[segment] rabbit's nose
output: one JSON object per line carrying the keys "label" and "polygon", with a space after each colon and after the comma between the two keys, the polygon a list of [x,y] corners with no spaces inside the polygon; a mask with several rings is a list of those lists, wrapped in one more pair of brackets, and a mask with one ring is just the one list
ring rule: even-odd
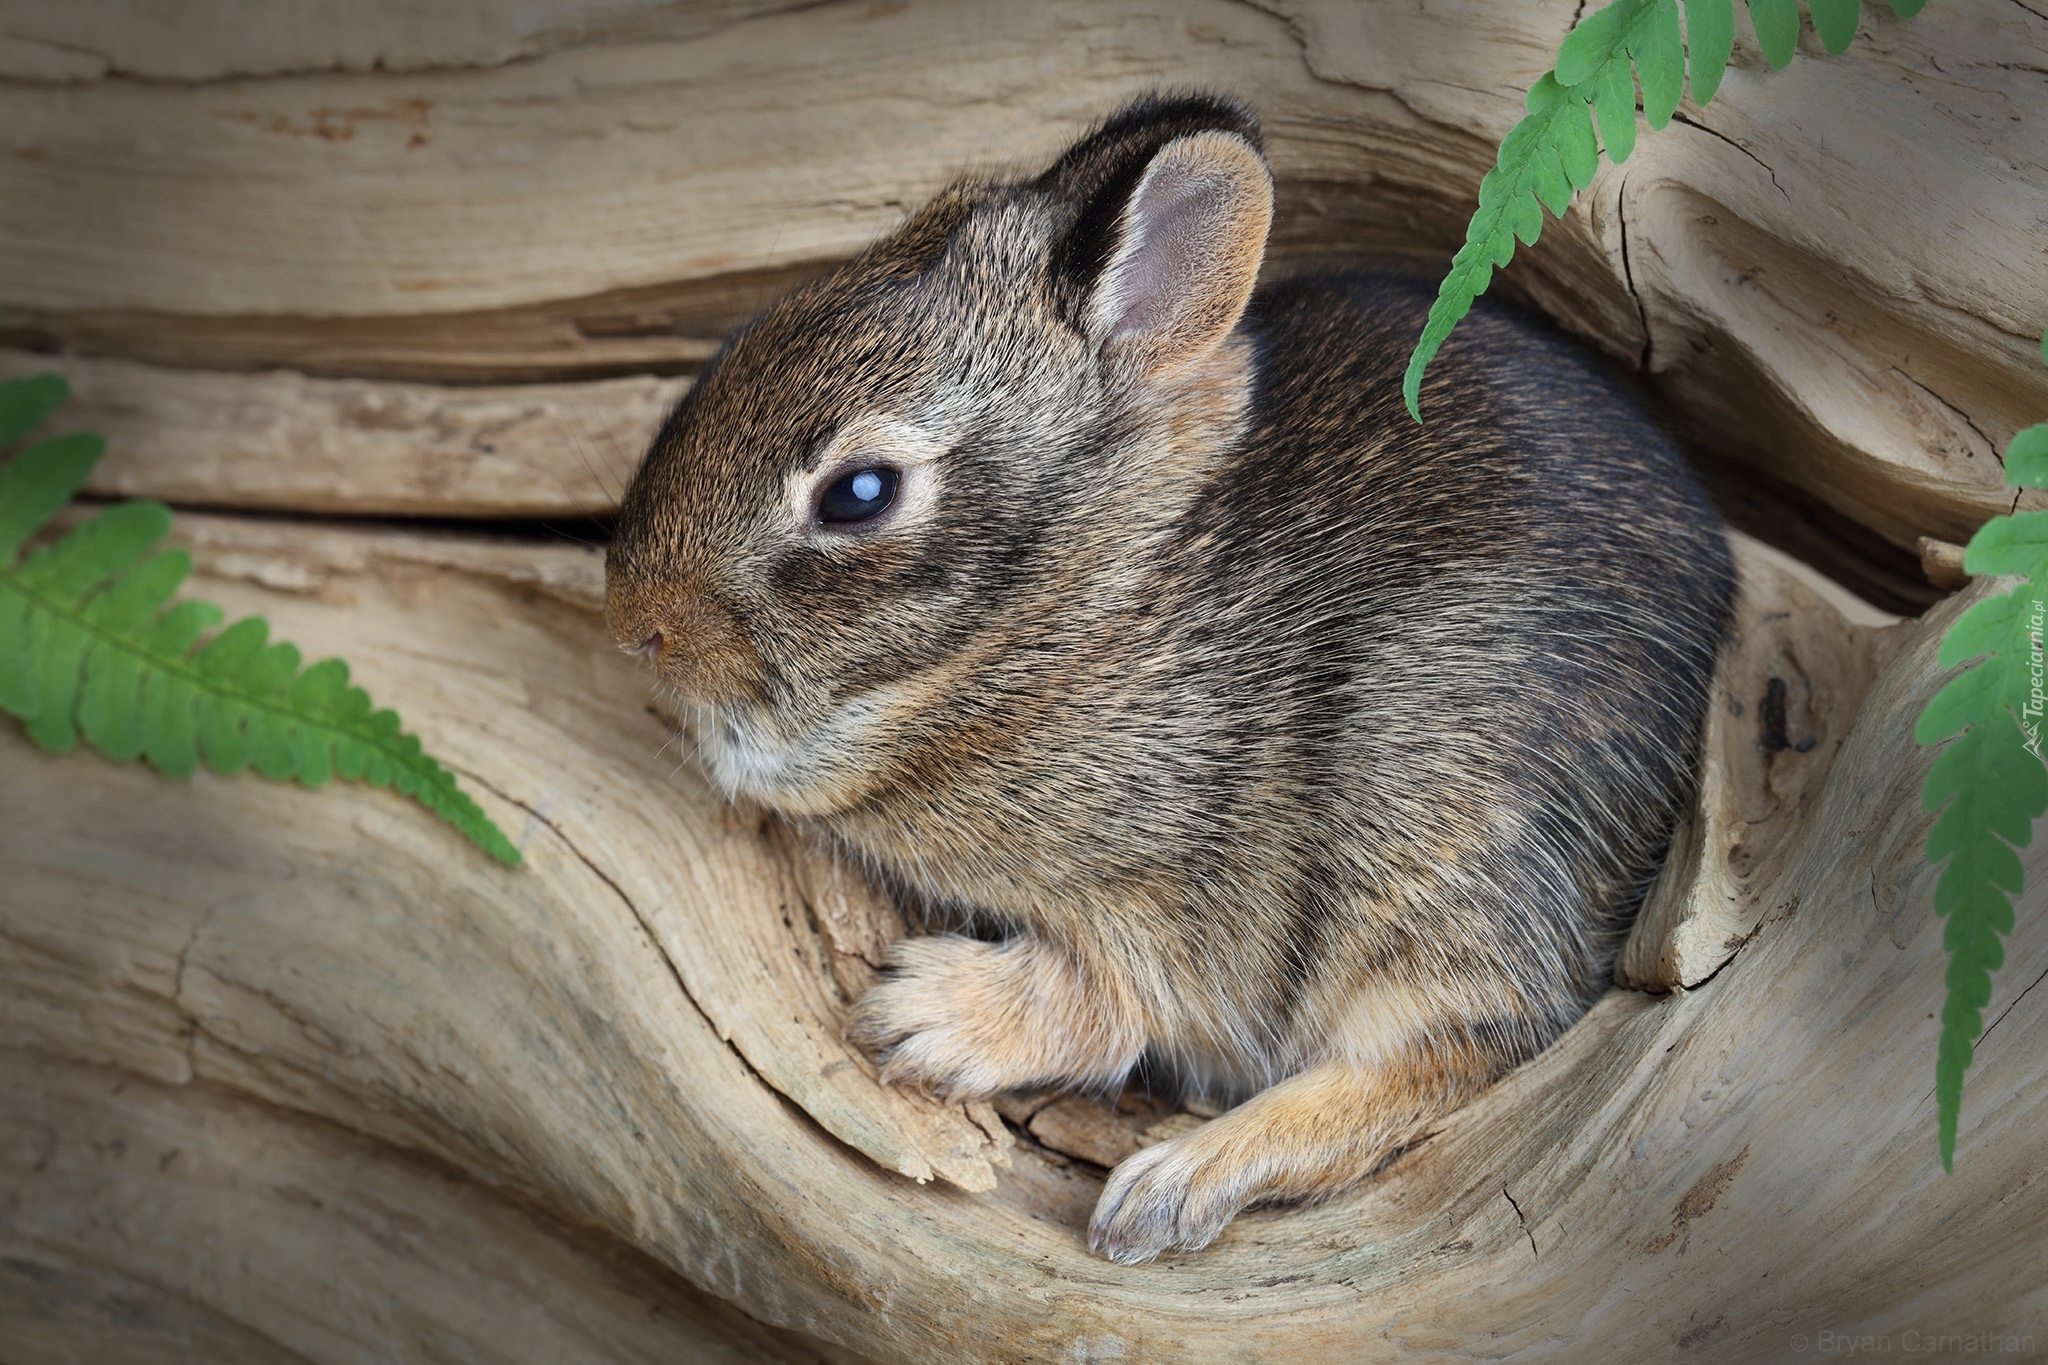
{"label": "rabbit's nose", "polygon": [[615,608],[615,637],[622,652],[652,664],[664,680],[687,700],[704,703],[757,699],[763,682],[761,663],[744,628],[732,613],[701,591],[685,588],[671,591],[654,604]]}

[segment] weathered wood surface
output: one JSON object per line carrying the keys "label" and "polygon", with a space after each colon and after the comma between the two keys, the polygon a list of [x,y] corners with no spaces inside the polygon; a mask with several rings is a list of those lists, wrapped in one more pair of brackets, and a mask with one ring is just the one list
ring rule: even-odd
{"label": "weathered wood surface", "polygon": [[[2048,999],[2025,991],[2048,970],[2048,852],[2038,846],[1968,1095],[1955,1175],[1935,1163],[1928,1082],[1943,964],[1916,792],[1927,762],[1907,722],[1936,684],[1933,641],[1960,601],[1874,641],[1811,598],[1799,608],[1806,659],[1887,656],[1821,782],[1749,890],[1763,920],[1709,981],[1662,997],[1617,990],[1560,1043],[1354,1195],[1318,1210],[1248,1214],[1204,1254],[1126,1271],[1087,1256],[1079,1235],[1101,1171],[1047,1148],[1047,1140],[1108,1159],[1162,1119],[1025,1112],[1020,1133],[880,1087],[837,1039],[842,973],[891,930],[856,882],[821,883],[773,827],[720,805],[676,754],[672,729],[591,612],[512,580],[503,547],[188,517],[203,592],[351,659],[374,695],[400,708],[527,852],[523,870],[498,869],[394,794],[202,778],[186,788],[86,755],[51,757],[0,734],[0,1014],[7,1042],[5,1293],[48,1348],[95,1341],[109,1303],[138,1283],[162,1310],[122,1332],[154,1344],[218,1340],[222,1357],[340,1359],[366,1340],[399,1357],[462,1340],[484,1358],[534,1358],[506,1318],[432,1316],[437,1295],[500,1296],[579,1264],[546,1298],[552,1329],[619,1360],[690,1335],[688,1280],[763,1319],[886,1360],[1284,1359],[1658,1358],[1682,1341],[1702,1360],[1773,1359],[1800,1331],[2033,1328],[2048,1303],[2048,1193],[2028,1177],[2048,1156],[2036,1113],[2048,1071]],[[592,581],[582,551],[527,549],[555,584]],[[639,1336],[606,1338],[605,1314],[639,1315]],[[1774,754],[1771,765],[1826,761],[1820,746]],[[262,1225],[258,1244],[233,1233],[238,1209]],[[1785,782],[1754,764],[1722,782]],[[262,1274],[230,1270],[216,1256],[258,1257]]]}
{"label": "weathered wood surface", "polygon": [[1757,929],[1769,907],[1762,898],[1776,882],[1782,859],[1795,851],[1842,744],[1896,633],[1872,629],[1897,622],[1836,588],[1813,570],[1746,536],[1733,537],[1741,587],[1734,627],[1716,677],[1702,745],[1706,755],[1697,805],[1674,833],[1672,851],[1616,964],[1616,980],[1624,986],[1657,992],[1698,985],[1720,969]]}
{"label": "weathered wood surface", "polygon": [[689,380],[643,376],[571,383],[461,387],[382,381],[309,378],[289,371],[247,374],[159,367],[121,360],[0,352],[0,378],[57,371],[69,381],[72,398],[47,425],[96,431],[108,438],[108,450],[85,491],[100,497],[149,497],[186,505],[365,515],[508,518],[570,518],[609,513],[667,411],[688,387]]}
{"label": "weathered wood surface", "polygon": [[[1279,190],[1275,269],[1387,250],[1439,262],[1458,239],[1479,176],[1579,8],[1577,0],[1360,5],[1351,0],[1201,1],[1164,7],[1079,1],[744,6],[572,3],[527,7],[472,0],[431,15],[393,0],[353,8],[345,21],[302,3],[274,26],[244,24],[225,0],[131,22],[126,5],[17,0],[0,20],[0,144],[10,188],[0,205],[0,324],[10,336],[157,362],[500,382],[695,365],[723,329],[795,274],[850,253],[963,168],[1037,163],[1122,96],[1153,85],[1209,84],[1243,93],[1265,111]],[[1609,169],[1507,280],[1657,382],[1716,451],[1805,491],[1916,554],[1920,535],[1956,542],[2009,502],[1994,449],[2048,406],[2048,377],[2031,352],[2048,311],[2048,252],[2037,223],[2048,182],[2036,121],[2048,98],[2048,17],[2010,0],[1958,0],[1909,22],[1869,5],[1850,52],[1826,58],[1811,39],[1792,71],[1768,72],[1744,31],[1723,91]]]}
{"label": "weathered wood surface", "polygon": [[[394,794],[203,778],[183,787],[86,755],[47,757],[0,729],[0,1359],[1218,1360],[1788,1358],[1823,1332],[2034,1332],[2048,1322],[2048,1134],[2048,851],[2038,842],[1967,1093],[1955,1175],[1935,1163],[1930,1075],[1943,968],[1909,721],[1936,685],[1932,643],[1960,602],[1895,627],[1750,544],[1741,642],[1719,679],[1705,799],[1621,971],[1667,995],[1617,989],[1569,1036],[1351,1197],[1318,1210],[1247,1214],[1203,1255],[1126,1271],[1088,1257],[1078,1239],[1106,1162],[1204,1116],[1033,1095],[961,1110],[880,1087],[837,1027],[901,920],[848,870],[708,793],[646,679],[613,651],[597,619],[599,559],[578,545],[184,513],[204,592],[352,665],[446,757],[529,857],[503,871]],[[628,462],[725,327],[791,280],[853,250],[961,168],[1037,162],[1122,96],[1157,84],[1217,84],[1261,104],[1280,181],[1276,271],[1385,251],[1437,264],[1459,235],[1478,176],[1579,6],[1562,0],[963,4],[288,3],[252,24],[227,0],[168,7],[19,0],[0,13],[0,373],[63,368],[79,395],[58,420],[115,438],[91,492],[246,511],[552,519],[608,509]],[[1871,6],[1852,52],[1768,73],[1743,32],[1725,90],[1608,170],[1505,281],[1646,374],[1709,450],[1947,573],[1950,546],[2010,501],[1991,449],[2048,407],[2031,340],[2048,320],[2040,118],[2048,109],[2048,20],[2010,2],[1954,0],[1906,24]],[[1765,719],[1773,679],[1785,684],[1782,749]]]}
{"label": "weathered wood surface", "polygon": [[[12,1050],[0,1055],[0,1167],[5,1203],[0,1235],[0,1355],[11,1362],[65,1361],[229,1365],[315,1360],[615,1361],[659,1365],[680,1360],[746,1365],[858,1361],[818,1339],[757,1324],[617,1238],[567,1223],[445,1166],[232,1089],[192,1081],[170,1086],[130,1071],[36,1059]],[[109,1226],[80,1237],[80,1225],[96,1219]],[[107,1254],[113,1228],[122,1250]]]}

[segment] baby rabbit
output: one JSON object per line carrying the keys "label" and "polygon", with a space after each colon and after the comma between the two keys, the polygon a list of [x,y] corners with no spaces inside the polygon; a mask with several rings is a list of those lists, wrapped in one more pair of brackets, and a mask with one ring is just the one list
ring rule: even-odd
{"label": "baby rabbit", "polygon": [[1613,953],[1694,787],[1697,741],[1734,584],[1720,522],[1667,439],[1595,365],[1544,327],[1483,300],[1433,365],[1427,427],[1405,415],[1399,378],[1432,294],[1397,276],[1336,273],[1255,289],[1273,204],[1256,116],[1232,100],[1188,95],[1136,100],[1030,180],[960,182],[854,261],[774,305],[731,339],[664,426],[626,495],[606,564],[609,627],[687,701],[710,776],[836,843],[929,910],[969,930],[901,941],[890,974],[856,1005],[855,1034],[894,1079],[963,1099],[1031,1085],[1113,1090],[1137,1065],[1239,1103],[1217,1120],[1125,1159],[1107,1178],[1088,1243],[1122,1263],[1204,1246],[1247,1204],[1340,1192],[1565,1029],[1603,988]]}

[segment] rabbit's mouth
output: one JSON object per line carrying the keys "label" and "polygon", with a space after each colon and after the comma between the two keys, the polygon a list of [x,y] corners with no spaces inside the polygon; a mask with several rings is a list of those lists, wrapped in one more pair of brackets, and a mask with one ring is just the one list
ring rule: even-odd
{"label": "rabbit's mouth", "polygon": [[900,704],[887,684],[840,702],[818,721],[791,734],[788,722],[762,707],[746,704],[692,706],[692,722],[705,771],[728,796],[741,796],[791,815],[825,815],[853,804],[874,784],[878,732],[890,723]]}

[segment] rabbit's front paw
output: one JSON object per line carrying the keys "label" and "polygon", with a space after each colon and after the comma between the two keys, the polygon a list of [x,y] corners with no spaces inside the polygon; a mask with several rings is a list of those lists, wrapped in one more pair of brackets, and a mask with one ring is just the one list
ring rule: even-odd
{"label": "rabbit's front paw", "polygon": [[986,973],[990,945],[962,937],[907,938],[891,946],[889,960],[892,970],[857,1001],[848,1033],[854,1042],[875,1057],[884,1083],[908,1082],[946,1100],[979,1099],[1005,1087],[999,1058],[989,1056],[990,1029],[975,1011],[977,993],[971,983]]}
{"label": "rabbit's front paw", "polygon": [[848,1033],[853,1041],[876,1057],[884,1082],[907,1081],[948,1100],[970,1099],[1037,1084],[1097,1085],[1123,1077],[1143,1049],[1142,1032],[1088,986],[1076,965],[1033,937],[995,944],[953,935],[905,938],[889,947],[889,973],[856,1003]]}

